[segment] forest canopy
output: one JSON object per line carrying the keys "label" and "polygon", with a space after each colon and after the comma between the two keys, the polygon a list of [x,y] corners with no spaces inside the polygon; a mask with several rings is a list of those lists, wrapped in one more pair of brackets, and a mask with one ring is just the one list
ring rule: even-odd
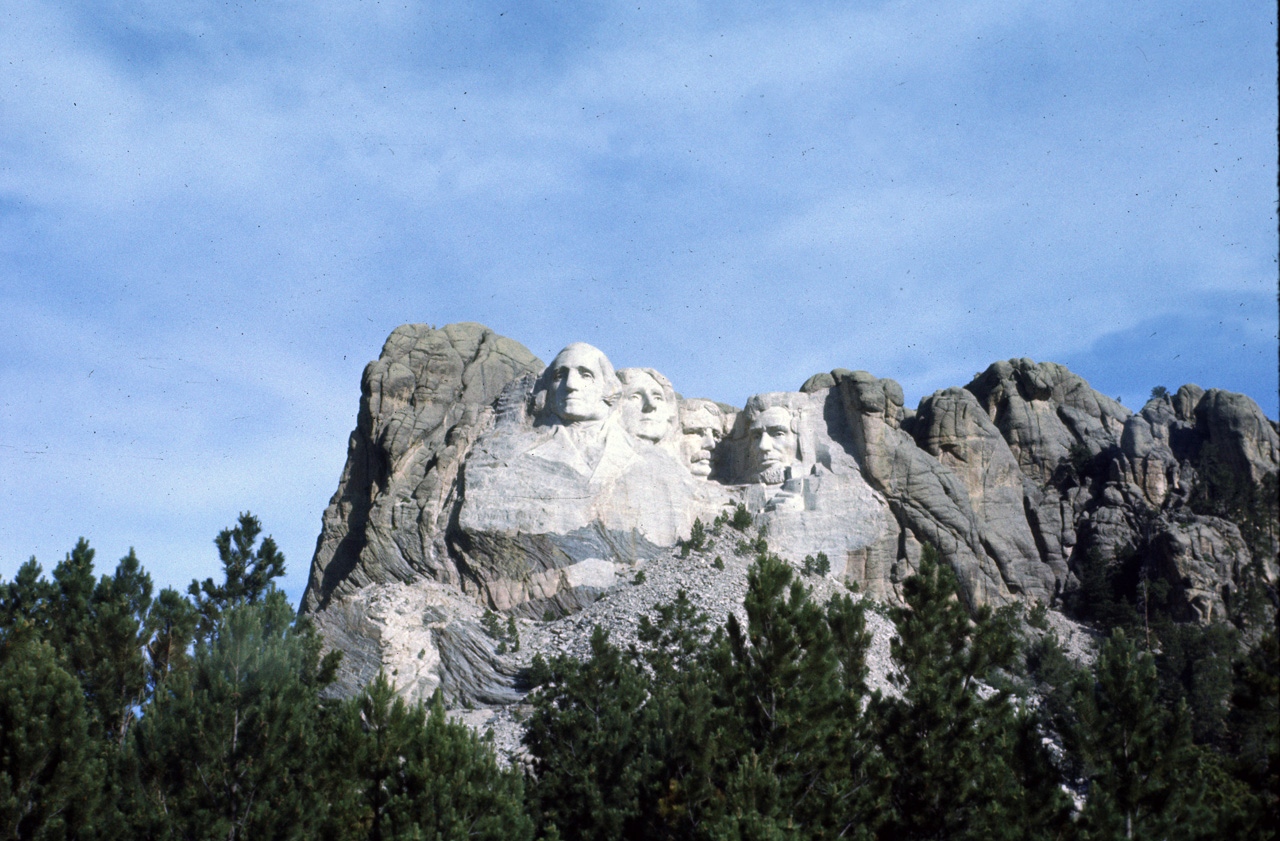
{"label": "forest canopy", "polygon": [[[451,719],[440,698],[408,705],[385,674],[348,700],[326,694],[338,663],[276,585],[285,561],[251,514],[215,538],[223,577],[158,592],[132,550],[109,575],[93,576],[94,550],[82,538],[48,576],[33,558],[0,586],[0,837],[29,839],[380,839],[1187,838],[1267,838],[1280,800],[1277,781],[1277,640],[1274,623],[1247,636],[1231,626],[1177,623],[1151,603],[1141,616],[1125,608],[1126,588],[1094,580],[1093,622],[1103,642],[1090,668],[1071,660],[1045,622],[1043,608],[966,611],[951,572],[930,549],[903,588],[905,605],[887,608],[850,591],[818,604],[800,572],[755,541],[744,614],[716,623],[681,593],[640,620],[639,642],[623,650],[597,627],[588,658],[534,659],[524,757],[513,764],[495,755],[491,742]],[[868,609],[887,611],[895,627],[889,693],[867,689]]]}

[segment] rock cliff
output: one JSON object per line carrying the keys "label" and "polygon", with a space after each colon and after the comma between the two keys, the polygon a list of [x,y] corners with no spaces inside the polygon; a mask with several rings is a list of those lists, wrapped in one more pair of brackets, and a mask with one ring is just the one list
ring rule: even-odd
{"label": "rock cliff", "polygon": [[647,563],[669,565],[699,519],[705,526],[745,509],[775,551],[799,565],[806,556],[827,555],[832,582],[852,581],[873,598],[896,602],[926,543],[934,544],[959,577],[964,597],[973,606],[1022,600],[1054,603],[1076,588],[1086,564],[1122,565],[1141,553],[1146,574],[1162,576],[1183,619],[1204,622],[1231,616],[1246,577],[1277,583],[1275,485],[1280,459],[1278,429],[1247,396],[1190,386],[1154,397],[1135,415],[1060,365],[1021,359],[995,363],[964,387],[942,389],[908,410],[897,382],[841,368],[811,377],[797,392],[757,394],[741,409],[679,396],[670,381],[650,368],[614,370],[604,352],[584,344],[569,345],[547,366],[518,344],[474,323],[434,327],[400,326],[364,373],[359,414],[341,481],[325,515],[302,606],[329,645],[348,652],[337,689],[348,694],[385,668],[410,697],[442,689],[453,702],[504,704],[520,698],[520,660],[500,651],[486,612],[506,613],[526,625],[577,615],[601,597],[632,585]]}

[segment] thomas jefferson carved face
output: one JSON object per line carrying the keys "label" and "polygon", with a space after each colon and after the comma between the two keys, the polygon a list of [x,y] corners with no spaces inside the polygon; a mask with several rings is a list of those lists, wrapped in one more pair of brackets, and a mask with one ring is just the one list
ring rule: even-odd
{"label": "thomas jefferson carved face", "polygon": [[621,408],[621,418],[624,428],[636,437],[656,443],[665,438],[674,425],[676,413],[675,394],[669,383],[660,381],[657,374],[644,369],[630,368],[618,371],[618,376],[624,385]]}
{"label": "thomas jefferson carved face", "polygon": [[713,459],[714,449],[723,436],[724,428],[723,413],[717,405],[709,400],[696,399],[688,401],[682,406],[680,447],[681,453],[691,473],[698,478],[707,478],[713,470]]}
{"label": "thomas jefferson carved face", "polygon": [[786,468],[796,462],[798,438],[790,410],[780,406],[774,406],[759,412],[751,421],[748,433],[752,463],[757,481],[772,484],[782,482],[785,478]]}
{"label": "thomas jefferson carved face", "polygon": [[549,403],[554,414],[567,424],[601,420],[607,417],[619,391],[619,385],[613,367],[601,351],[586,343],[573,343],[562,350],[550,364]]}

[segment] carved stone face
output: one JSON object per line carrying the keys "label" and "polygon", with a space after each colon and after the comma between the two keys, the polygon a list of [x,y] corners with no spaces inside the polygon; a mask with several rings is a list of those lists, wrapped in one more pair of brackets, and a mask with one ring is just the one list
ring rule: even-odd
{"label": "carved stone face", "polygon": [[681,423],[680,451],[691,473],[698,478],[706,478],[712,473],[714,448],[723,436],[723,418],[719,409],[712,404],[691,406],[682,414]]}
{"label": "carved stone face", "polygon": [[786,468],[796,461],[798,440],[796,432],[792,428],[793,420],[789,411],[780,405],[763,410],[752,419],[748,433],[752,463],[757,481],[773,484],[784,480]]}
{"label": "carved stone face", "polygon": [[621,408],[621,418],[624,428],[636,437],[656,443],[664,438],[671,429],[675,420],[676,406],[660,382],[644,371],[637,369],[624,369],[618,373],[623,382],[623,394]]}
{"label": "carved stone face", "polygon": [[549,402],[552,411],[564,422],[570,424],[580,422],[601,420],[607,417],[611,409],[607,398],[616,392],[616,384],[607,380],[615,375],[603,353],[590,345],[576,343],[568,346],[558,354],[549,367],[551,374]]}

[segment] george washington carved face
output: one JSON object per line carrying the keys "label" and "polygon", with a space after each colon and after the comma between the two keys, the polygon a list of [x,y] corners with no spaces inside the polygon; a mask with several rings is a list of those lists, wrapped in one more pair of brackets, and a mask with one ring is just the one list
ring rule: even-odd
{"label": "george washington carved face", "polygon": [[573,343],[564,348],[549,365],[549,405],[552,412],[567,424],[602,420],[608,416],[620,393],[620,385],[611,363],[599,349],[584,343]]}

